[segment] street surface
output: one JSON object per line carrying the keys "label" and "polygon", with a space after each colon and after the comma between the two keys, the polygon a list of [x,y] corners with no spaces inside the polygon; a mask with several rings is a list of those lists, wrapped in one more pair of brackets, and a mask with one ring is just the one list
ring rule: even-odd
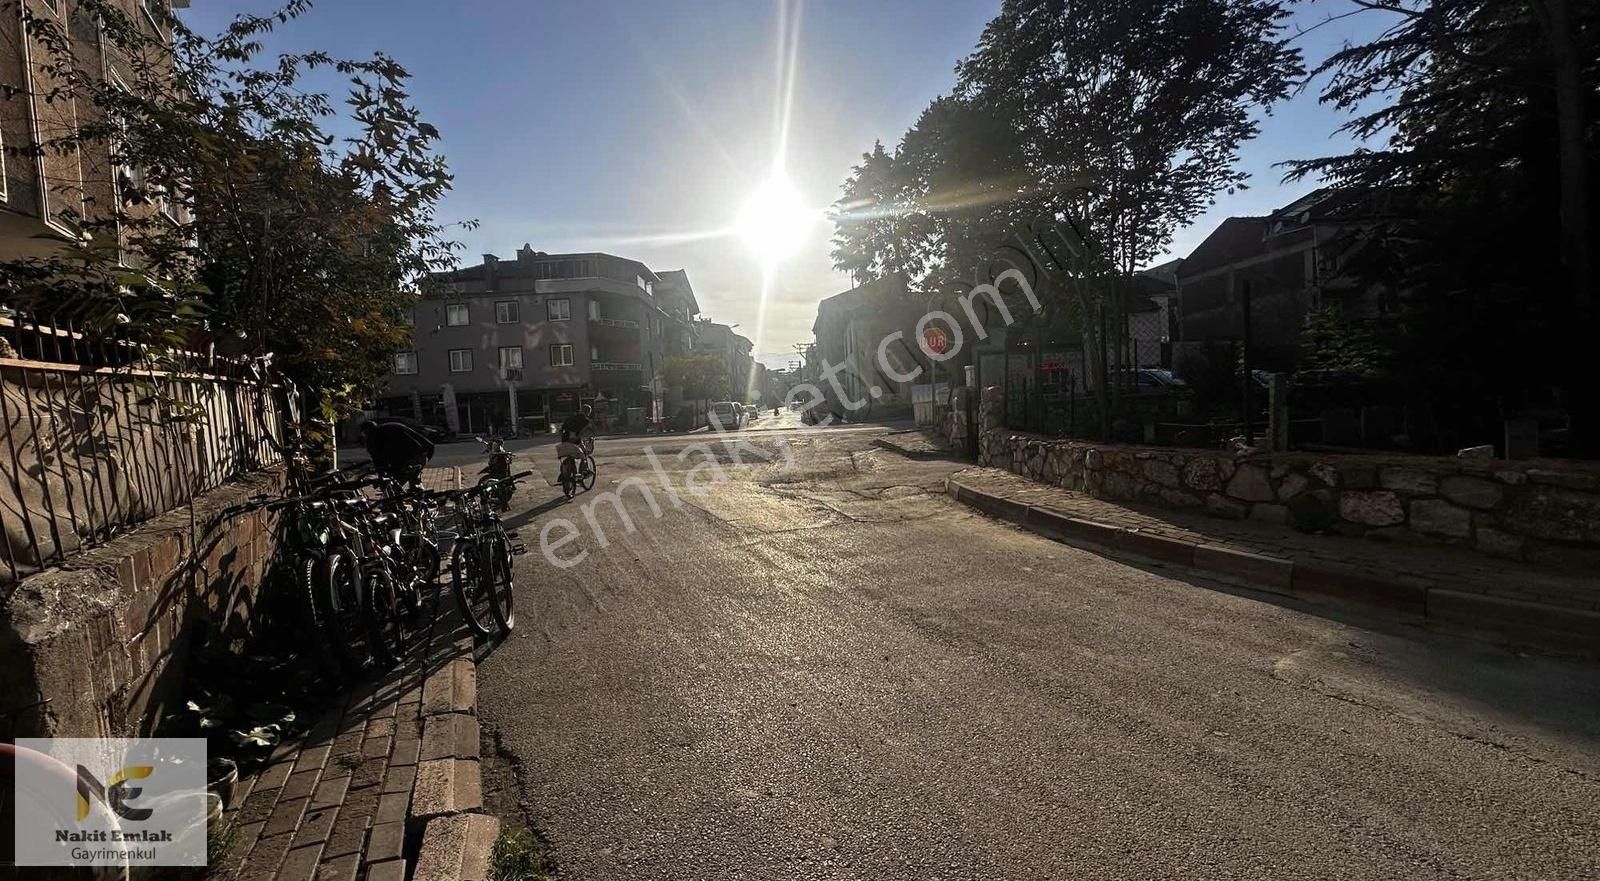
{"label": "street surface", "polygon": [[[1202,589],[1179,574],[1104,559],[988,520],[942,496],[942,480],[958,463],[909,461],[869,445],[884,429],[857,425],[811,432],[769,414],[739,436],[768,451],[786,442],[792,462],[732,465],[729,450],[703,434],[600,441],[596,490],[569,503],[537,480],[511,514],[530,550],[518,563],[518,630],[479,666],[480,715],[517,771],[522,811],[544,836],[565,880],[602,879],[1533,878],[1600,878],[1600,674],[1594,666],[1534,657],[1267,596]],[[576,532],[555,559],[583,561],[563,571],[540,555],[540,528],[565,518]],[[628,476],[651,482],[660,517],[635,484],[622,493],[632,532],[609,502],[583,509]],[[711,442],[726,476],[699,499],[684,487],[709,483],[701,454],[679,452]],[[519,453],[553,478],[554,452],[536,446]],[[677,506],[662,488],[647,447],[677,490]]]}

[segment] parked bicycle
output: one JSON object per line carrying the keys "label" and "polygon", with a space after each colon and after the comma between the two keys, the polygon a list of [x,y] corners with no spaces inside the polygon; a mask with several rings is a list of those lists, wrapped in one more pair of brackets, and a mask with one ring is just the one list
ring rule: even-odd
{"label": "parked bicycle", "polygon": [[507,490],[534,472],[525,471],[503,479],[485,478],[480,483],[457,494],[460,529],[452,551],[452,579],[457,598],[469,626],[477,634],[485,637],[509,634],[515,625],[512,557],[525,551],[516,534],[505,529],[493,501],[497,493]]}

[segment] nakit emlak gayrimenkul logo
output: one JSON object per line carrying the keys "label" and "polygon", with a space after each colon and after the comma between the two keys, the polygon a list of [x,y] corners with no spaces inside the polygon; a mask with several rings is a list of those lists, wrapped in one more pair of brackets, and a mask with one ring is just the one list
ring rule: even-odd
{"label": "nakit emlak gayrimenkul logo", "polygon": [[15,858],[17,866],[202,866],[207,862],[207,819],[220,808],[205,787],[206,745],[204,739],[178,738],[123,739],[115,738],[18,739],[15,767],[17,809],[14,813]]}
{"label": "nakit emlak gayrimenkul logo", "polygon": [[77,797],[76,818],[81,824],[91,813],[91,797],[108,806],[122,820],[147,821],[153,814],[153,809],[133,807],[127,803],[138,798],[143,790],[127,785],[132,780],[140,780],[150,777],[155,768],[148,765],[136,765],[123,768],[114,775],[108,784],[102,784],[88,768],[78,764],[76,771],[77,781]]}

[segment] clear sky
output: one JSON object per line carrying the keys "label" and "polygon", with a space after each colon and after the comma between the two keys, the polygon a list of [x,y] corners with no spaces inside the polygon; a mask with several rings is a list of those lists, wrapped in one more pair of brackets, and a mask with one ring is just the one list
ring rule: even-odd
{"label": "clear sky", "polygon": [[[850,168],[878,138],[891,148],[930,100],[953,86],[955,63],[970,51],[1000,0],[359,0],[320,0],[311,13],[274,35],[271,50],[324,49],[341,56],[386,51],[413,72],[415,102],[444,135],[443,148],[457,180],[441,214],[445,220],[476,218],[483,225],[462,235],[469,263],[486,251],[509,257],[524,242],[548,252],[602,250],[641,260],[654,269],[687,269],[705,316],[733,324],[755,341],[757,356],[776,367],[793,357],[792,344],[808,340],[817,301],[850,286],[830,265],[827,224],[818,222],[778,271],[763,315],[761,268],[738,238],[727,235],[750,193],[769,174],[776,152],[784,88],[780,27],[795,42],[785,169],[803,201],[819,210],[833,202]],[[1330,135],[1343,119],[1306,93],[1274,113],[1241,159],[1253,177],[1250,191],[1219,197],[1216,207],[1174,242],[1173,255],[1184,256],[1223,216],[1264,212],[1311,189],[1309,184],[1282,186],[1273,163],[1339,149],[1345,142]],[[236,12],[277,8],[272,0],[195,0],[183,17],[198,30],[215,30]],[[1361,15],[1317,29],[1299,41],[1312,62],[1378,22]],[[1351,8],[1349,0],[1310,0],[1299,5],[1294,21],[1303,28]]]}

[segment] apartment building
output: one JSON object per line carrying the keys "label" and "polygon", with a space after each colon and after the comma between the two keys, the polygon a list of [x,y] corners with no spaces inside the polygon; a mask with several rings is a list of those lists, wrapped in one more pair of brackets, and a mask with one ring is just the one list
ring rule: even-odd
{"label": "apartment building", "polygon": [[[115,166],[107,140],[89,140],[72,149],[64,148],[82,127],[102,122],[99,108],[82,97],[84,86],[72,86],[53,62],[62,56],[52,53],[38,31],[23,28],[23,13],[53,25],[70,47],[77,71],[91,83],[108,78],[122,85],[136,82],[130,61],[105,39],[99,18],[74,0],[19,0],[19,4],[0,4],[0,83],[9,88],[0,89],[0,251],[6,258],[51,256],[72,236],[84,219],[108,220],[133,213],[167,212],[175,222],[184,222],[176,207],[160,203],[130,204],[120,196],[139,171]],[[129,22],[163,38],[168,9],[188,7],[188,0],[115,0]]]}
{"label": "apartment building", "polygon": [[742,403],[755,400],[759,393],[759,386],[754,386],[753,372],[752,343],[748,338],[734,332],[733,326],[702,319],[694,330],[694,353],[717,356],[724,361],[729,377],[728,387],[731,398]]}
{"label": "apartment building", "polygon": [[613,427],[628,427],[662,413],[673,395],[660,378],[665,356],[688,348],[690,325],[699,308],[687,276],[682,270],[658,275],[641,262],[605,253],[548,254],[524,245],[512,260],[486,254],[480,264],[437,276],[438,289],[415,306],[413,347],[396,354],[392,381],[378,407],[391,415],[408,415],[461,432],[479,432],[515,424],[525,428],[562,420],[585,402],[597,402]]}

